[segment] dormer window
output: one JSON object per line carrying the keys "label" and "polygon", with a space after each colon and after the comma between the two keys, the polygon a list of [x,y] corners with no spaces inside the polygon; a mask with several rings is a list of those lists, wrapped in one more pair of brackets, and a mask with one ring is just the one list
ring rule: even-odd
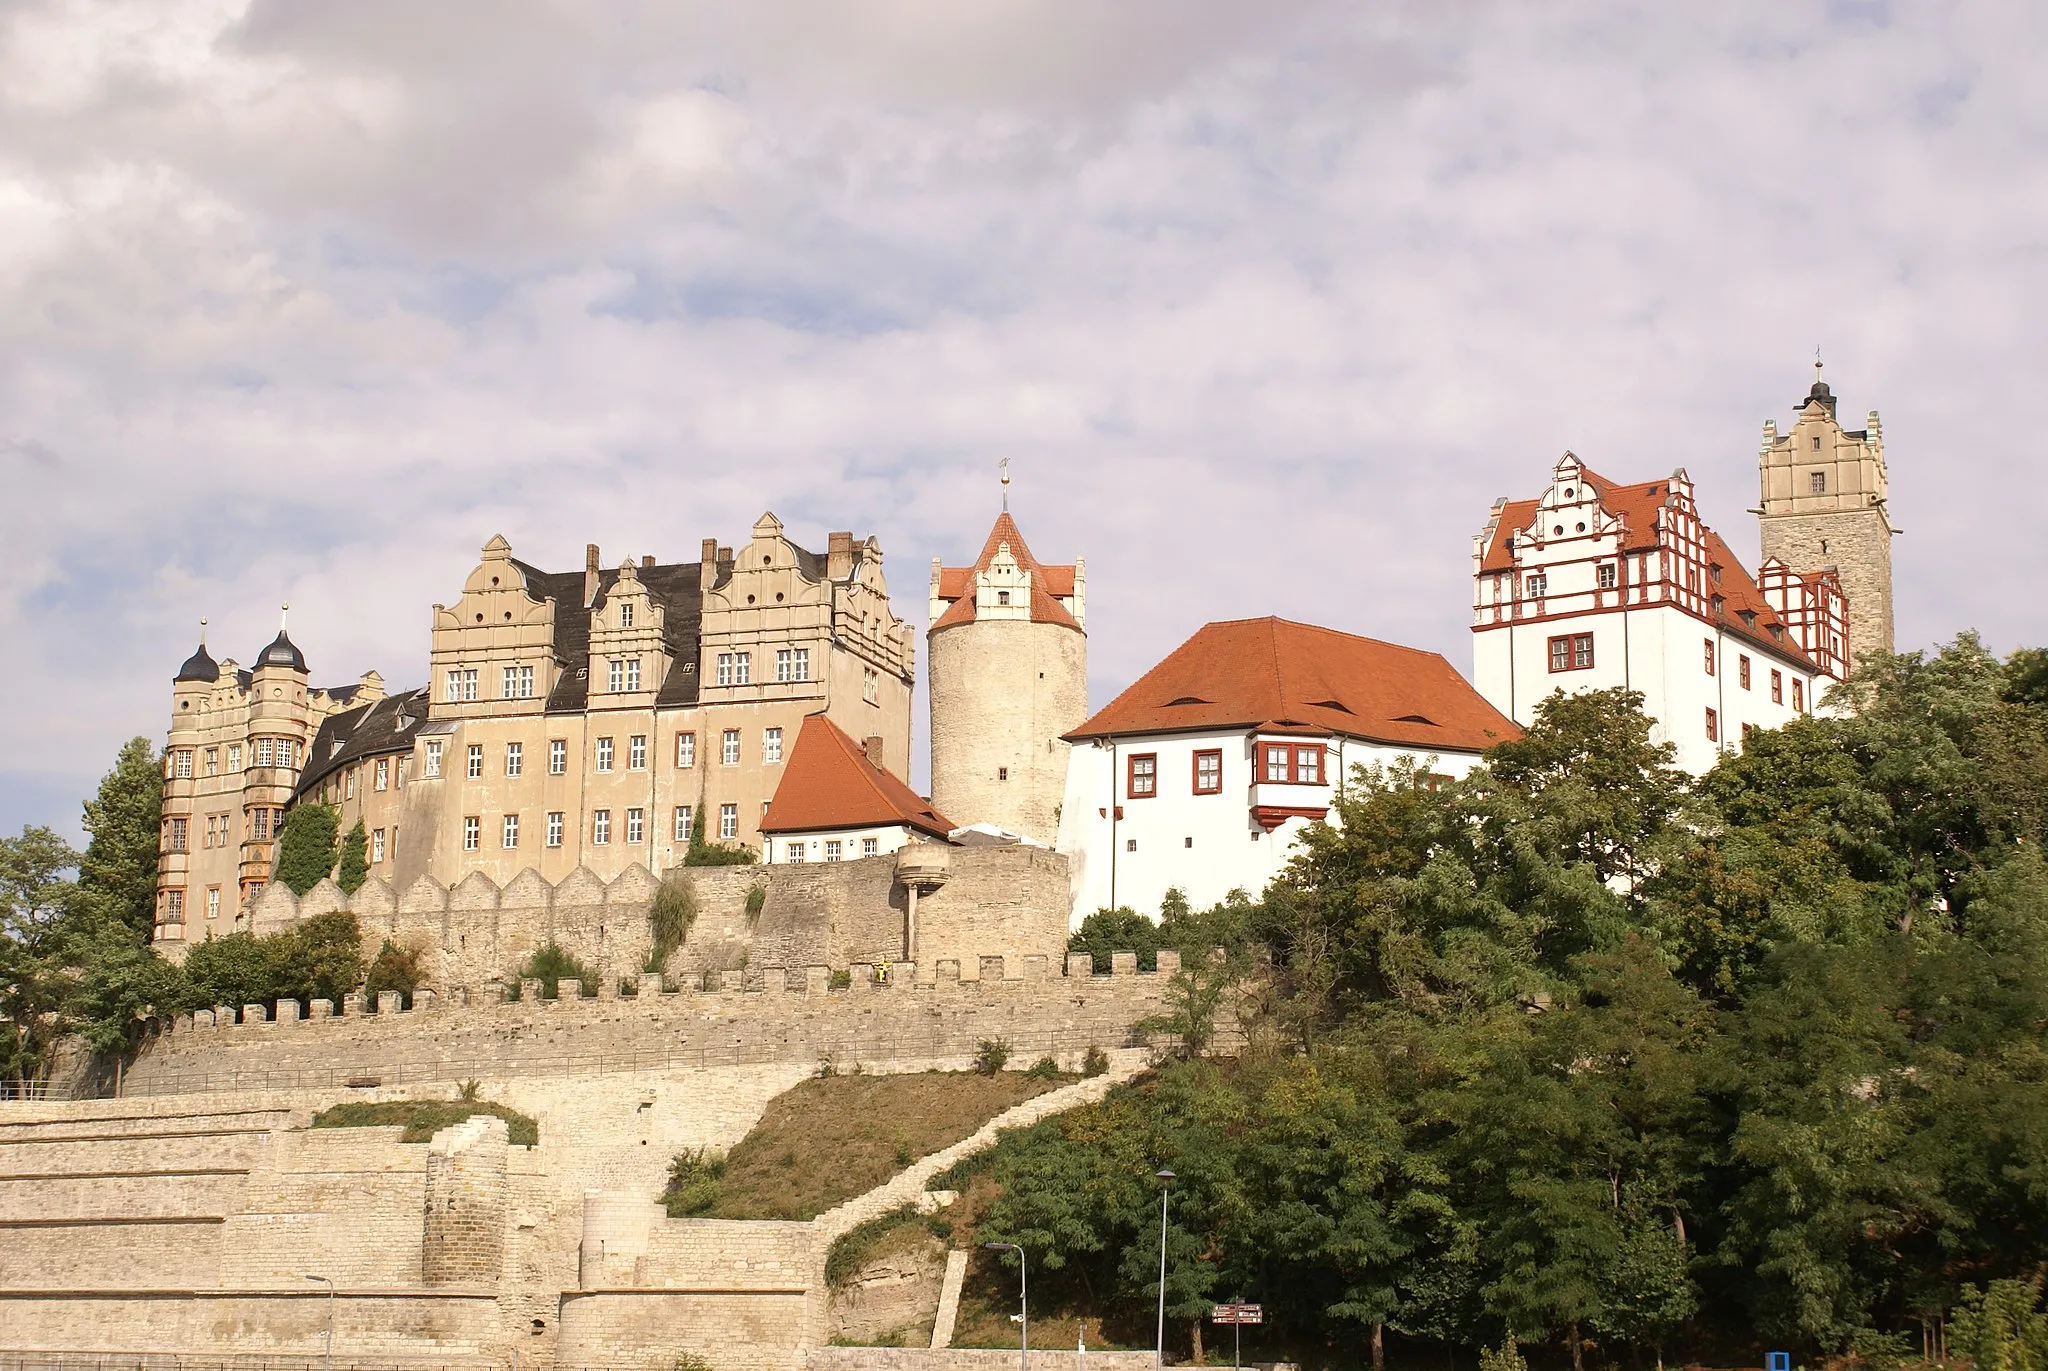
{"label": "dormer window", "polygon": [[630,602],[624,602],[619,605],[619,628],[632,628],[634,623],[634,605]]}
{"label": "dormer window", "polygon": [[997,602],[999,606],[1011,606],[1011,592],[1008,590],[999,590],[997,593]]}

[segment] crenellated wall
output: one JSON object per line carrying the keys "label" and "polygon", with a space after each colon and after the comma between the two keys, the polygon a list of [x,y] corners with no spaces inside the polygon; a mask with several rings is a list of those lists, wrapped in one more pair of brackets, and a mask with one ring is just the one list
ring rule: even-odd
{"label": "crenellated wall", "polygon": [[[422,951],[427,984],[439,990],[511,980],[536,947],[553,940],[607,978],[640,975],[652,950],[648,912],[659,881],[638,863],[608,882],[581,868],[552,885],[529,869],[502,886],[475,872],[450,889],[422,876],[399,891],[374,878],[351,896],[326,879],[300,899],[280,882],[269,885],[253,906],[256,932],[274,932],[311,915],[347,910],[357,914],[369,952],[384,938]],[[743,967],[757,975],[765,969],[902,960],[908,892],[897,879],[894,855],[845,862],[766,866],[679,868],[669,874],[690,882],[699,912],[687,938],[664,967],[671,978],[689,979]],[[950,875],[941,886],[919,893],[918,947],[929,980],[943,961],[959,962],[963,979],[976,979],[983,955],[1060,957],[1068,934],[1069,893],[1065,856],[1022,846],[949,849]],[[759,889],[758,908],[749,911],[750,897]]]}

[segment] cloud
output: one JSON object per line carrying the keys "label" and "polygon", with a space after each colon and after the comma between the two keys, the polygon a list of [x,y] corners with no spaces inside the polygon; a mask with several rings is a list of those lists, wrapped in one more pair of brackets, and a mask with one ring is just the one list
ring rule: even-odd
{"label": "cloud", "polygon": [[1732,544],[1753,550],[1754,449],[1763,418],[1787,419],[1820,343],[1847,413],[1882,408],[1894,486],[1901,635],[1917,645],[1977,624],[2000,646],[2048,638],[2032,565],[2048,487],[2023,406],[2043,356],[2048,123],[2037,81],[2048,19],[2021,6],[1460,4],[1398,6],[1167,0],[590,7],[530,0],[415,5],[24,0],[0,21],[0,539],[11,553],[0,618],[15,658],[0,791],[30,818],[61,776],[82,793],[123,736],[162,729],[168,679],[206,613],[217,651],[247,657],[271,634],[280,599],[322,681],[378,667],[394,686],[423,680],[429,605],[450,597],[491,533],[543,564],[576,565],[583,544],[683,559],[773,507],[803,540],[846,526],[881,536],[902,612],[920,619],[924,563],[971,555],[995,510],[994,462],[1014,458],[1014,507],[1042,558],[1089,557],[1091,665],[1101,700],[1207,619],[1276,611],[1432,648],[1465,666],[1470,541],[1494,496],[1532,490],[1564,447],[1624,480],[1687,466]]}

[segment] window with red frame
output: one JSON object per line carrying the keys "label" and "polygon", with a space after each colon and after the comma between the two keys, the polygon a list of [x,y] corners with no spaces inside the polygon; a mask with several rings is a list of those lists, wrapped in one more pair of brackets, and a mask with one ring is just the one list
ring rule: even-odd
{"label": "window with red frame", "polygon": [[1752,678],[1751,659],[1746,655],[1740,655],[1738,659],[1738,668],[1739,684],[1741,688],[1747,690],[1751,688]]}
{"label": "window with red frame", "polygon": [[1324,783],[1324,747],[1320,744],[1309,745],[1289,744],[1262,744],[1262,779],[1269,783],[1319,785]]}
{"label": "window with red frame", "polygon": [[1794,679],[1792,683],[1792,705],[1795,711],[1804,711],[1804,686],[1800,680]]}
{"label": "window with red frame", "polygon": [[1784,699],[1783,676],[1781,670],[1773,669],[1770,674],[1770,695],[1773,703],[1782,704]]}
{"label": "window with red frame", "polygon": [[1556,672],[1591,668],[1594,664],[1593,635],[1588,634],[1552,636],[1548,641],[1549,659],[1549,671]]}
{"label": "window with red frame", "polygon": [[1132,799],[1154,797],[1157,792],[1157,754],[1133,754],[1128,758],[1127,797]]}
{"label": "window with red frame", "polygon": [[1719,733],[1717,711],[1710,707],[1705,710],[1705,731],[1708,741],[1718,741]]}
{"label": "window with red frame", "polygon": [[1193,793],[1198,795],[1219,794],[1222,788],[1221,772],[1222,754],[1220,750],[1204,750],[1193,753]]}
{"label": "window with red frame", "polygon": [[1704,640],[1704,672],[1710,676],[1716,674],[1715,646],[1712,639]]}

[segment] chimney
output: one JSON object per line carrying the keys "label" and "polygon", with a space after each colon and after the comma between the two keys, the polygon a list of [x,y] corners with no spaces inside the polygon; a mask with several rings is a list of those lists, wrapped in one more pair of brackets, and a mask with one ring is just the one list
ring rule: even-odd
{"label": "chimney", "polygon": [[828,534],[828,558],[827,569],[828,577],[834,581],[843,580],[851,574],[853,563],[853,534],[849,531],[835,531]]}
{"label": "chimney", "polygon": [[702,539],[700,555],[700,590],[709,591],[715,582],[717,570],[717,546],[715,538]]}
{"label": "chimney", "polygon": [[732,548],[727,546],[720,546],[717,550],[717,560],[720,568],[730,568],[734,562],[734,556]]}
{"label": "chimney", "polygon": [[862,740],[863,751],[870,764],[879,770],[887,770],[883,758],[884,739],[878,735],[869,735]]}
{"label": "chimney", "polygon": [[599,583],[600,555],[599,545],[593,543],[587,545],[583,601],[584,607],[588,609],[594,602]]}
{"label": "chimney", "polygon": [[656,565],[656,558],[652,555],[644,555],[641,561],[641,565],[642,569],[653,569]]}

